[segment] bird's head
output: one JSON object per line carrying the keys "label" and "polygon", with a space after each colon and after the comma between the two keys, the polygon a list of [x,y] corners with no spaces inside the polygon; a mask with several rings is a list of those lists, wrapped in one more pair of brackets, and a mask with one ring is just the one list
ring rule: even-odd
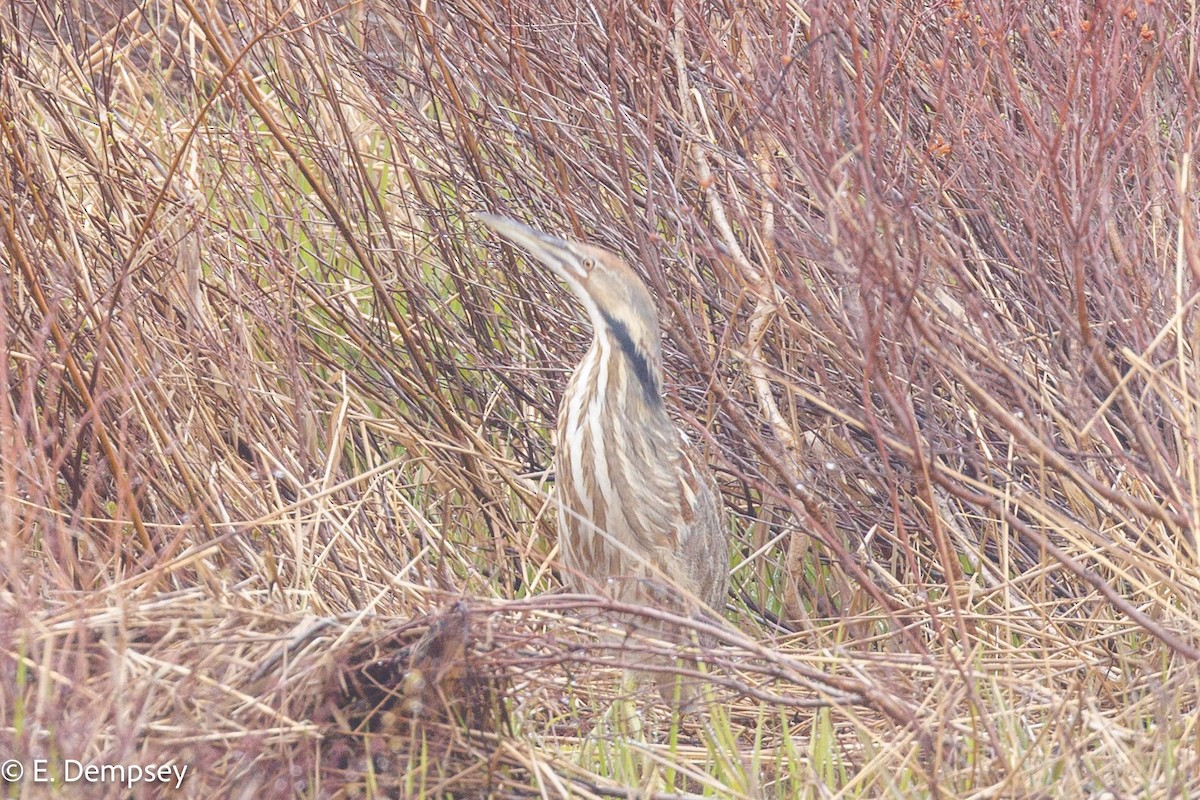
{"label": "bird's head", "polygon": [[548,235],[509,218],[478,212],[474,217],[492,228],[508,240],[524,248],[565,282],[586,309],[597,336],[610,336],[633,363],[634,368],[649,390],[660,391],[659,365],[661,360],[661,349],[657,315],[651,295],[643,282],[628,264],[617,255],[605,249]]}

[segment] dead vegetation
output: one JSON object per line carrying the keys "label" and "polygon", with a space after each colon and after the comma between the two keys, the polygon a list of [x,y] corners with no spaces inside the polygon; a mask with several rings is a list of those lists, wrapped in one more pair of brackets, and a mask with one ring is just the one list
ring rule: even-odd
{"label": "dead vegetation", "polygon": [[[0,20],[0,326],[5,402],[0,403],[0,745],[6,758],[188,764],[187,796],[708,796],[1177,797],[1200,793],[1200,566],[1200,373],[1197,366],[1196,20],[1174,4],[859,4],[473,4],[47,3],[10,1]],[[727,624],[703,658],[720,702],[710,720],[671,720],[649,703],[642,738],[600,718],[621,689],[602,632],[616,605],[555,593],[549,433],[558,396],[588,337],[560,286],[466,221],[486,208],[607,246],[635,261],[662,302],[670,405],[717,467],[737,544]],[[27,778],[8,787],[18,797],[48,791]]]}

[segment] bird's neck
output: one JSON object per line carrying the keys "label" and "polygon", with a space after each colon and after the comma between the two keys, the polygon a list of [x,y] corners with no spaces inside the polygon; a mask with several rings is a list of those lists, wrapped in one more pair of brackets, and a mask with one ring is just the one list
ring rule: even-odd
{"label": "bird's neck", "polygon": [[622,322],[606,316],[604,320],[606,327],[604,332],[597,332],[585,361],[594,363],[598,371],[597,379],[604,379],[603,391],[625,407],[642,407],[654,413],[662,408],[661,350],[657,340],[647,342],[635,340]]}
{"label": "bird's neck", "polygon": [[601,312],[605,325],[604,330],[597,330],[591,346],[596,358],[608,361],[608,378],[615,383],[607,387],[607,391],[628,396],[629,401],[640,401],[649,408],[662,408],[662,356],[658,336],[647,342],[633,337],[623,322]]}

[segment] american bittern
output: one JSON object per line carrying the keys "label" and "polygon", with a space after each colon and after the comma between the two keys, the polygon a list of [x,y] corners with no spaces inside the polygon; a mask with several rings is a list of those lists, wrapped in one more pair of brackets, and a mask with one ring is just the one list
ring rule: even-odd
{"label": "american bittern", "polygon": [[[619,256],[601,248],[550,236],[502,216],[478,213],[477,218],[514,243],[522,246],[566,283],[585,308],[595,335],[591,346],[571,379],[559,408],[555,462],[559,501],[560,550],[568,589],[605,594],[626,602],[663,607],[694,606],[696,600],[719,612],[724,606],[728,581],[729,538],[719,511],[716,485],[706,465],[695,456],[666,411],[662,396],[661,346],[657,312],[647,286]],[[657,675],[664,696],[673,691],[673,676],[660,670]],[[681,632],[649,625],[660,638],[678,642]],[[687,702],[696,696],[685,688]]]}

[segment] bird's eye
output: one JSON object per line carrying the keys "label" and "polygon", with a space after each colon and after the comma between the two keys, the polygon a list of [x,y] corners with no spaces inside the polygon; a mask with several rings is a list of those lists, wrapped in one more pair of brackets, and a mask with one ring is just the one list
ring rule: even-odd
{"label": "bird's eye", "polygon": [[594,268],[595,264],[595,260],[591,258],[585,258],[582,263],[582,266],[585,272],[590,272]]}

